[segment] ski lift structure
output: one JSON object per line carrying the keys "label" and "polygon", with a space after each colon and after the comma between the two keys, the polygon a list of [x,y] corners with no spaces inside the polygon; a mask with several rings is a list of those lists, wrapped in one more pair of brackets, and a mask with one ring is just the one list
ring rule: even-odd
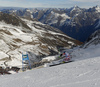
{"label": "ski lift structure", "polygon": [[31,69],[31,65],[29,57],[27,51],[24,55],[24,53],[22,53],[22,70],[23,72],[25,68],[25,64],[24,66],[25,62],[27,62],[29,68]]}

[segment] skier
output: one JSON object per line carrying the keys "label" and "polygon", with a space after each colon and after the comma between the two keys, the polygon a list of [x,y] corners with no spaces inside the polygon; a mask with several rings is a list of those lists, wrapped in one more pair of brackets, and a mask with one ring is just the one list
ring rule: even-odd
{"label": "skier", "polygon": [[70,56],[69,53],[65,52],[62,54],[66,57],[63,59],[63,62],[66,62],[70,60]]}

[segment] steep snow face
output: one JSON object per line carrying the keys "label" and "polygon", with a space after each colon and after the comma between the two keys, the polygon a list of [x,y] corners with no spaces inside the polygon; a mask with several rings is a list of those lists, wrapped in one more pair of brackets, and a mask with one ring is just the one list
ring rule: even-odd
{"label": "steep snow face", "polygon": [[[75,52],[77,56],[75,57],[73,57],[75,61],[73,62],[60,65],[52,67],[48,67],[39,69],[36,69],[22,73],[17,73],[19,74],[1,76],[0,79],[0,83],[1,81],[0,86],[3,87],[33,87],[33,86],[36,87],[99,87],[100,85],[100,52],[99,54],[100,50],[100,45],[96,46],[92,46],[92,48],[83,49],[83,52],[82,50],[74,49],[74,53]],[[84,53],[82,54],[86,54],[88,55],[81,55],[80,58],[76,58],[80,55],[77,55],[77,53],[81,54]],[[96,52],[98,52],[99,53],[97,55]],[[88,54],[92,56],[89,57]],[[94,53],[92,52],[90,51],[94,51]],[[8,83],[12,82],[11,83],[11,84]],[[98,51],[97,50],[98,48]]]}

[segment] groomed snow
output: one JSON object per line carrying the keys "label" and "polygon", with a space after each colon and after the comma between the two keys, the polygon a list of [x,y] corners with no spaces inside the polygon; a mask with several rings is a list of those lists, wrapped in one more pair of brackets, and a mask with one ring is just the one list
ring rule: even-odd
{"label": "groomed snow", "polygon": [[2,76],[0,78],[0,87],[99,87],[100,85],[100,58],[98,57],[97,56],[94,60],[94,58],[81,61],[74,62],[61,65],[55,66],[56,67],[44,68],[39,69],[35,70],[37,69],[31,71],[23,72],[25,73],[20,73],[12,75]]}

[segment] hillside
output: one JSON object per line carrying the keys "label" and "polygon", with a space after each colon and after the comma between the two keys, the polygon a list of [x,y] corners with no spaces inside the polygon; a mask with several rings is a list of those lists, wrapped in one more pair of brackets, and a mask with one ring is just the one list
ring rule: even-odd
{"label": "hillside", "polygon": [[[31,54],[35,54],[37,56],[44,56],[53,55],[58,53],[57,46],[61,46],[69,48],[73,46],[79,45],[82,43],[66,35],[59,30],[49,26],[41,23],[37,21],[34,21],[26,19],[20,18],[14,15],[4,14],[5,13],[0,13],[0,45],[0,60],[3,61],[9,61],[11,66],[14,65],[12,66],[19,64],[17,65],[21,65],[22,53],[28,51],[26,52],[31,52]],[[32,62],[36,61],[32,56],[30,57],[34,59],[33,60]],[[40,59],[41,58],[37,59],[39,61]]]}

